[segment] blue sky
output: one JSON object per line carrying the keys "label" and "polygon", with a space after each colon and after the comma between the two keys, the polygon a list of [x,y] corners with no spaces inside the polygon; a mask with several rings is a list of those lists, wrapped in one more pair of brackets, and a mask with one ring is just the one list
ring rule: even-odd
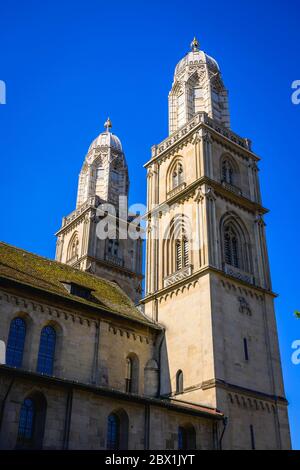
{"label": "blue sky", "polygon": [[300,309],[299,286],[299,137],[300,107],[291,103],[291,83],[300,78],[299,61],[299,24],[300,5],[297,0],[281,1],[213,1],[191,0],[186,3],[177,0],[110,2],[100,0],[70,1],[1,0],[0,21],[0,78],[7,84],[7,105],[0,105],[0,153],[3,163],[1,175],[0,196],[2,203],[1,240],[49,257],[55,254],[55,231],[59,228],[62,216],[72,211],[75,206],[78,174],[89,144],[102,130],[105,119],[109,115],[113,123],[113,131],[122,139],[131,175],[131,202],[145,202],[145,172],[142,166],[149,158],[151,145],[167,137],[167,97],[171,84],[175,65],[189,49],[189,44],[194,35],[198,37],[201,48],[218,60],[229,94],[232,130],[253,140],[253,150],[262,157],[260,168],[263,203],[272,211],[266,216],[268,242],[274,290],[281,296],[275,301],[286,391],[290,406],[289,410],[294,448],[300,448],[300,405],[299,401],[300,367],[291,363],[291,343],[300,337],[300,321],[293,318],[293,310]]}

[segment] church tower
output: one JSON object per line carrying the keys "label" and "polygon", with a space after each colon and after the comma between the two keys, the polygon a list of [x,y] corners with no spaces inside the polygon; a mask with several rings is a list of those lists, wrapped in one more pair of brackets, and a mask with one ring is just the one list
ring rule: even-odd
{"label": "church tower", "polygon": [[228,418],[223,440],[223,449],[286,449],[290,447],[289,421],[283,383],[274,309],[274,295],[271,285],[263,215],[267,212],[261,201],[258,174],[259,157],[252,150],[250,140],[239,136],[230,129],[227,92],[217,62],[199,49],[198,41],[194,38],[190,51],[176,66],[172,88],[169,95],[169,137],[152,148],[151,160],[147,162],[148,212],[146,274],[146,294],[143,302],[146,314],[165,327],[165,342],[161,349],[161,394],[176,399],[216,407]]}
{"label": "church tower", "polygon": [[[69,215],[63,218],[62,226],[57,233],[57,239],[56,260],[69,264],[75,267],[95,274],[117,283],[131,298],[136,303],[140,300],[142,291],[142,242],[141,238],[134,239],[127,236],[129,224],[134,224],[135,214],[128,214],[128,202],[129,181],[127,164],[120,140],[111,130],[112,125],[109,117],[105,124],[105,130],[91,143],[84,161],[79,177],[76,209]],[[106,227],[105,220],[109,226],[116,228],[106,230],[104,236],[100,226]]]}

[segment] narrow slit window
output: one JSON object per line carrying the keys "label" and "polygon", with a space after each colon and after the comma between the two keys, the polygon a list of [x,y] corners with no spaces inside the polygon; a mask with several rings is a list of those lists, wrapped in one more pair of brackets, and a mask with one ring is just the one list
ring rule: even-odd
{"label": "narrow slit window", "polygon": [[246,338],[243,339],[244,351],[244,356],[246,361],[250,360],[249,359],[248,347],[248,343]]}

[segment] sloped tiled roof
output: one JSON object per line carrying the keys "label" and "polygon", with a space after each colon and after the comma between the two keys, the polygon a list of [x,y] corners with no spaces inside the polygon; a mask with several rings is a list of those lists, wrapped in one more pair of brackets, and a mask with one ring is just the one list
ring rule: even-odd
{"label": "sloped tiled roof", "polygon": [[[79,303],[120,315],[153,327],[160,328],[149,320],[136,308],[131,300],[121,288],[115,283],[56,261],[45,258],[2,242],[0,242],[0,277],[7,279],[14,280],[25,285],[75,301]],[[63,283],[73,283],[91,290],[91,298],[87,299],[70,294]]]}

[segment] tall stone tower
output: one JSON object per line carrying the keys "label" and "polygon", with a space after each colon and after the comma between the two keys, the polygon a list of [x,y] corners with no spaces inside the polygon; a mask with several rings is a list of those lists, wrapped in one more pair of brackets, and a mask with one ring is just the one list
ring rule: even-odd
{"label": "tall stone tower", "polygon": [[223,449],[285,449],[290,447],[289,425],[284,391],[273,301],[275,297],[271,285],[263,216],[268,211],[262,206],[258,176],[258,156],[252,151],[250,141],[234,133],[230,128],[227,94],[217,62],[199,49],[198,41],[194,38],[190,51],[176,66],[172,88],[169,97],[169,118],[170,136],[152,148],[151,160],[146,163],[148,191],[148,213],[146,276],[146,295],[143,301],[146,314],[163,325],[166,331],[161,360],[161,394],[181,400],[217,407],[229,418],[223,438]]}
{"label": "tall stone tower", "polygon": [[[91,144],[89,148],[79,176],[78,191],[76,209],[69,215],[63,218],[62,226],[57,233],[57,245],[56,256],[57,260],[116,282],[130,297],[136,303],[140,300],[142,291],[142,238],[134,239],[127,236],[128,224],[133,224],[135,215],[128,215],[128,205],[127,201],[129,186],[128,168],[119,138],[111,132],[111,122],[108,118],[105,124],[106,130],[99,135]],[[115,230],[108,229],[105,237],[99,229],[99,223],[107,219],[109,227],[115,227]]]}

